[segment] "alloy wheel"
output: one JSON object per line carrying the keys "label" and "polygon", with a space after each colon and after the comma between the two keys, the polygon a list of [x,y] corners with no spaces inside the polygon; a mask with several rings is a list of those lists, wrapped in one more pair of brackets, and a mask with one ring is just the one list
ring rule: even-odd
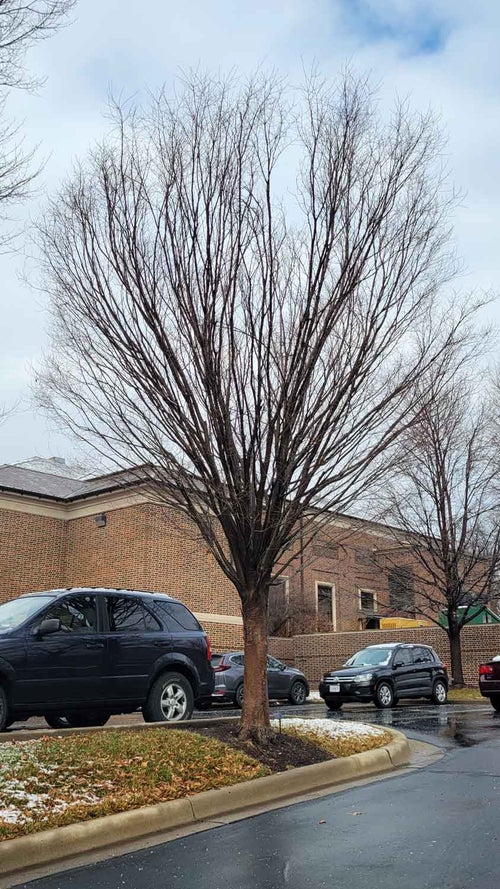
{"label": "alloy wheel", "polygon": [[187,711],[187,697],[183,688],[177,682],[169,682],[164,688],[161,695],[160,704],[161,711],[166,721],[178,721],[183,719]]}

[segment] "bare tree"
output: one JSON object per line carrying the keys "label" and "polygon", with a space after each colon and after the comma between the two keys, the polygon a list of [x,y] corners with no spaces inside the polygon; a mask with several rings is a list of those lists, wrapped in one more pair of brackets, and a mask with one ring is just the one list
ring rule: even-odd
{"label": "bare tree", "polygon": [[74,7],[76,0],[0,0],[0,89],[21,88],[31,88],[41,81],[27,76],[25,66],[25,53],[35,43],[50,36],[60,27],[70,10]]}
{"label": "bare tree", "polygon": [[34,43],[49,36],[59,27],[77,0],[0,0],[0,218],[5,218],[9,206],[25,196],[35,174],[31,167],[33,153],[24,151],[18,127],[4,122],[4,111],[6,99],[11,89],[24,89],[36,87],[40,81],[26,75],[25,64],[25,53]]}
{"label": "bare tree", "polygon": [[[5,121],[5,105],[10,89],[33,89],[40,81],[26,75],[24,62],[26,52],[33,43],[50,36],[60,25],[77,0],[0,0],[0,223],[4,223],[12,206],[27,196],[30,186],[38,171],[32,167],[34,152],[24,149],[19,126]],[[0,247],[5,248],[11,239],[10,231],[3,231],[0,235]],[[6,420],[13,410],[2,406],[0,410],[0,423]]]}
{"label": "bare tree", "polygon": [[[39,398],[68,427],[120,465],[151,464],[157,500],[187,513],[241,598],[245,651],[245,696],[241,732],[260,741],[270,737],[266,677],[268,591],[278,562],[281,571],[317,533],[328,510],[345,510],[386,473],[393,445],[406,428],[408,407],[414,412],[426,399],[414,384],[430,366],[446,375],[448,348],[460,336],[464,317],[454,320],[436,307],[437,291],[455,270],[447,245],[449,197],[439,165],[441,143],[432,119],[398,106],[387,123],[378,115],[367,83],[348,77],[332,86],[313,77],[293,106],[286,83],[260,75],[248,82],[231,84],[195,75],[172,101],[163,93],[147,112],[119,112],[114,137],[89,155],[55,199],[39,229],[45,279],[52,306],[53,348],[40,375]],[[294,200],[283,185],[289,165],[299,161]]]}
{"label": "bare tree", "polygon": [[399,545],[385,553],[387,563],[405,553],[411,580],[409,585],[400,567],[400,584],[396,581],[387,605],[400,613],[420,613],[444,628],[449,638],[452,675],[456,684],[463,685],[461,646],[461,631],[477,614],[478,606],[486,606],[494,595],[500,557],[500,499],[498,485],[498,465],[492,437],[491,407],[464,375],[458,372],[453,382],[441,389],[432,381],[426,383],[431,399],[402,439],[400,465],[390,484],[391,515],[401,530],[393,532]]}

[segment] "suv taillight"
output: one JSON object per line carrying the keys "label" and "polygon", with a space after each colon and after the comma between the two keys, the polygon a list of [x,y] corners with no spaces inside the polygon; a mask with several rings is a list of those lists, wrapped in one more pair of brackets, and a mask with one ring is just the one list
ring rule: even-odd
{"label": "suv taillight", "polygon": [[485,664],[487,665],[480,665],[479,668],[479,675],[489,675],[493,673],[494,672],[493,667],[490,667],[492,666]]}
{"label": "suv taillight", "polygon": [[209,637],[207,635],[206,640],[206,654],[208,662],[210,663],[212,655],[211,642]]}
{"label": "suv taillight", "polygon": [[449,671],[448,670],[448,665],[444,663],[441,664],[441,665],[445,672]]}
{"label": "suv taillight", "polygon": [[228,670],[232,667],[231,666],[230,664],[226,664],[222,661],[218,666],[214,668],[214,672],[223,672]]}

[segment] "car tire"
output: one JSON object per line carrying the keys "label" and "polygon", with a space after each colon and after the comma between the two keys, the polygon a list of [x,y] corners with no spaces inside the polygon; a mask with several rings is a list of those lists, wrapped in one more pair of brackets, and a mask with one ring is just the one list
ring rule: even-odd
{"label": "car tire", "polygon": [[498,695],[491,695],[490,697],[490,701],[493,708],[498,712],[500,712],[500,694]]}
{"label": "car tire", "polygon": [[4,732],[5,730],[12,721],[9,715],[8,698],[4,687],[0,685],[0,732]]}
{"label": "car tire", "polygon": [[239,709],[243,709],[243,702],[244,688],[242,682],[237,688],[235,692],[234,703]]}
{"label": "car tire", "polygon": [[62,729],[86,727],[98,727],[103,726],[109,721],[110,713],[101,713],[94,711],[83,711],[81,712],[64,715],[60,714],[46,714],[45,719],[48,725],[54,729]]}
{"label": "car tire", "polygon": [[445,682],[442,680],[436,680],[433,686],[432,694],[431,699],[432,703],[436,705],[442,705],[446,704],[447,700],[447,688]]}
{"label": "car tire", "polygon": [[190,719],[194,708],[194,696],[193,689],[188,679],[182,674],[174,672],[166,672],[159,676],[151,686],[147,700],[142,710],[145,722],[165,722],[182,721]]}
{"label": "car tire", "polygon": [[331,711],[339,711],[342,707],[343,702],[342,701],[338,701],[331,698],[326,698],[325,701],[326,707]]}
{"label": "car tire", "polygon": [[297,680],[292,683],[289,694],[288,699],[291,704],[296,705],[301,705],[305,704],[307,697],[308,692],[305,683],[301,680]]}
{"label": "car tire", "polygon": [[379,709],[389,709],[395,705],[395,697],[392,685],[388,682],[382,681],[376,687],[374,698],[374,704]]}

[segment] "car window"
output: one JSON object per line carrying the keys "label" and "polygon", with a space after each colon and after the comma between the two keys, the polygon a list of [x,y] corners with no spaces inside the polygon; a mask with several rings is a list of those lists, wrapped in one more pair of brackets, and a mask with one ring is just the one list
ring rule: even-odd
{"label": "car window", "polygon": [[41,596],[29,596],[10,601],[0,605],[0,633],[17,628],[23,623],[47,605],[53,600],[53,597],[39,595]]}
{"label": "car window", "polygon": [[158,622],[143,606],[140,600],[135,599],[131,597],[116,597],[107,597],[107,609],[109,624],[109,628],[111,632],[147,632],[153,630],[160,630],[161,628]]}
{"label": "car window", "polygon": [[361,666],[388,665],[393,651],[392,648],[367,648],[358,652],[347,661],[344,666]]}
{"label": "car window", "polygon": [[236,665],[240,666],[244,666],[244,655],[240,654],[241,655],[235,655],[230,658],[231,662]]}
{"label": "car window", "polygon": [[411,650],[409,649],[397,649],[395,653],[393,663],[396,664],[408,665],[413,662]]}
{"label": "car window", "polygon": [[72,596],[59,601],[46,611],[44,615],[44,619],[59,619],[61,623],[61,632],[69,632],[86,633],[97,632],[97,617],[96,600],[95,596],[85,595],[79,596]]}
{"label": "car window", "polygon": [[201,627],[194,615],[183,605],[179,602],[155,600],[155,604],[163,622],[167,629],[172,632],[201,631]]}
{"label": "car window", "polygon": [[432,663],[433,659],[429,650],[425,648],[421,647],[415,647],[413,650],[413,659],[414,663]]}

